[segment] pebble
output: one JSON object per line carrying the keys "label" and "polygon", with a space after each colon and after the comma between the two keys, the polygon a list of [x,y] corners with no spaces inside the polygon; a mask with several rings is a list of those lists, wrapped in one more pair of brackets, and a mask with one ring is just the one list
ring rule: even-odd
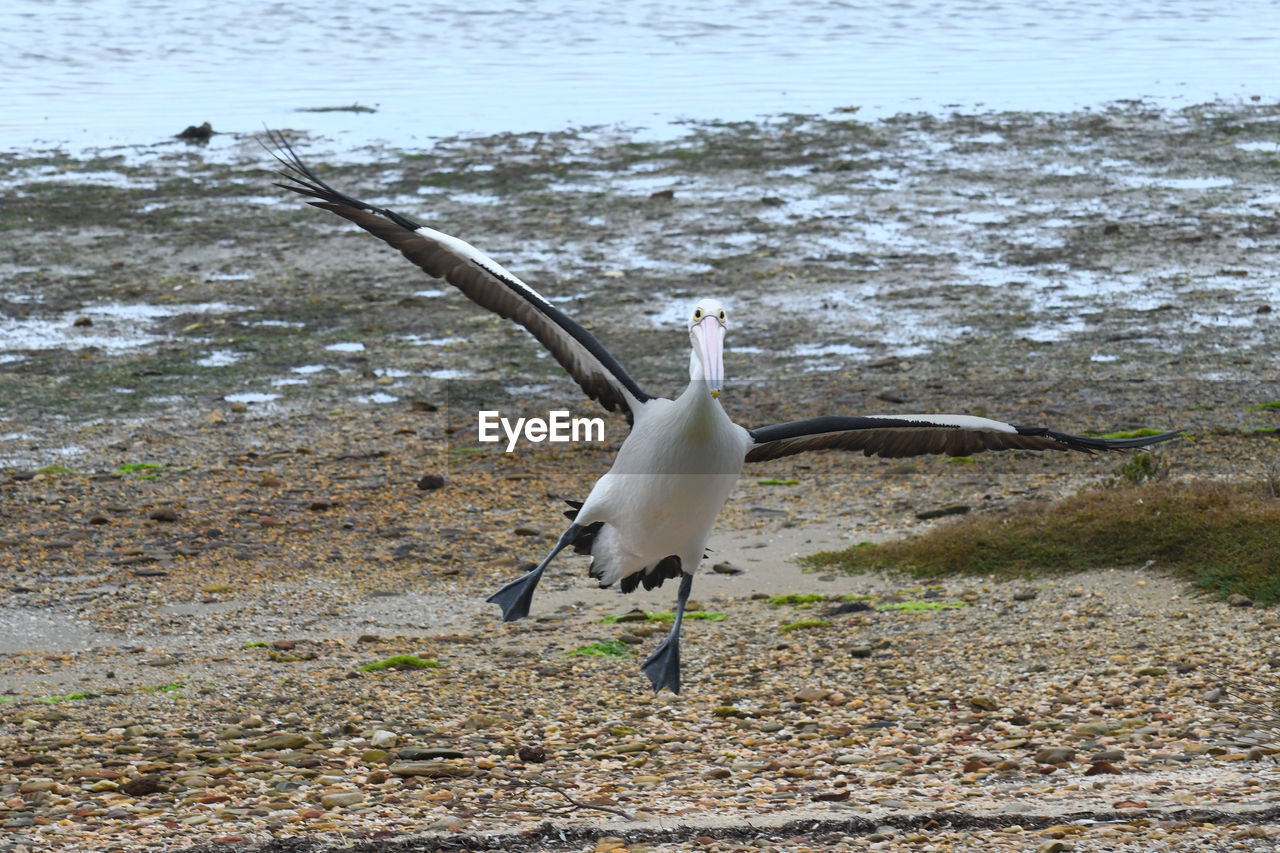
{"label": "pebble", "polygon": [[341,792],[326,794],[321,796],[321,804],[326,809],[330,809],[355,805],[364,801],[365,796],[362,792],[356,791],[350,792]]}
{"label": "pebble", "polygon": [[370,743],[373,748],[386,750],[392,748],[397,744],[398,736],[394,732],[387,730],[376,730],[370,739]]}
{"label": "pebble", "polygon": [[442,761],[418,761],[406,762],[402,761],[392,764],[389,769],[392,774],[402,777],[452,778],[465,778],[475,775],[475,769],[447,763]]}
{"label": "pebble", "polygon": [[1039,764],[1056,765],[1068,763],[1074,760],[1076,753],[1074,749],[1069,747],[1047,747],[1037,750],[1034,756],[1034,760]]}
{"label": "pebble", "polygon": [[254,742],[253,749],[261,751],[298,749],[311,742],[307,737],[296,734],[284,733],[266,737]]}

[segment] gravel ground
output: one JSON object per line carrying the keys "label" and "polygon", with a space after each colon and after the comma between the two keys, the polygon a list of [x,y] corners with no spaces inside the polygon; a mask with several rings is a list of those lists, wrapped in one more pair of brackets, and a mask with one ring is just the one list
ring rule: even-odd
{"label": "gravel ground", "polygon": [[[482,599],[555,541],[564,498],[581,498],[625,431],[615,418],[601,447],[502,451],[474,444],[466,401],[496,379],[540,385],[546,400],[575,399],[520,336],[402,269],[399,259],[291,202],[268,201],[262,157],[245,140],[215,156],[169,151],[76,164],[51,156],[10,159],[5,166],[3,333],[47,331],[55,345],[8,349],[1,373],[0,476],[0,850],[649,849],[1272,850],[1276,847],[1275,611],[1207,598],[1149,567],[1010,581],[804,575],[794,556],[927,528],[918,513],[963,504],[973,515],[1060,496],[1115,475],[1118,458],[992,453],[969,464],[817,456],[762,464],[739,483],[694,589],[701,611],[725,617],[686,622],[684,695],[651,695],[637,667],[666,626],[603,618],[672,608],[673,588],[626,597],[585,584],[583,558],[562,558],[526,621],[505,626]],[[646,148],[617,132],[450,141],[432,161],[395,151],[323,171],[361,194],[386,193],[410,214],[442,207],[451,225],[568,300],[648,387],[674,385],[684,365],[667,363],[680,338],[652,305],[702,289],[738,303],[726,406],[750,426],[825,411],[967,411],[1079,431],[1185,426],[1193,437],[1159,450],[1170,477],[1266,478],[1280,471],[1275,411],[1250,409],[1280,398],[1271,316],[1276,277],[1274,107],[1213,105],[1168,115],[1125,104],[1101,114],[902,118],[874,125],[795,118],[768,125],[699,128],[686,143]],[[360,666],[410,653],[440,667],[362,672]],[[575,649],[620,640],[627,657],[581,657]],[[106,307],[165,306],[141,320]],[[823,595],[817,602],[771,603],[786,594]],[[1080,284],[1116,282],[1091,298]]]}

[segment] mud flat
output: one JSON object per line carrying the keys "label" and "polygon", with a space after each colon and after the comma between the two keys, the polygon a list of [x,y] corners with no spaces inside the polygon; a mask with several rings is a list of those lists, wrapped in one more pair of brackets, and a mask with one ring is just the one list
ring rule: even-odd
{"label": "mud flat", "polygon": [[[585,585],[581,560],[566,558],[526,624],[502,625],[482,598],[555,539],[560,509],[606,467],[626,424],[611,418],[604,445],[569,452],[527,445],[511,455],[474,442],[474,405],[492,392],[514,408],[585,407],[535,345],[369,240],[270,186],[271,162],[256,140],[215,138],[214,147],[108,151],[83,162],[50,152],[0,158],[0,596],[0,850],[316,849],[417,835],[419,847],[725,849],[834,845],[948,849],[1271,849],[1275,843],[1274,718],[1241,700],[1274,697],[1275,614],[1202,596],[1149,568],[1001,583],[979,577],[926,585],[889,577],[803,575],[790,559],[813,550],[923,530],[919,512],[962,503],[976,514],[1065,494],[1114,475],[1117,459],[989,455],[964,465],[827,456],[781,460],[747,473],[724,516],[694,595],[711,618],[689,623],[685,695],[651,697],[637,669],[663,625],[601,621],[631,609],[668,610],[670,589],[631,599]],[[1257,480],[1280,471],[1275,304],[1280,296],[1280,107],[1215,103],[1168,113],[1129,103],[1076,114],[786,118],[760,124],[692,125],[682,140],[649,143],[618,129],[444,140],[431,151],[328,152],[323,141],[297,137],[298,150],[339,187],[474,241],[586,323],[652,392],[678,388],[684,368],[680,306],[709,293],[731,307],[728,409],[747,425],[824,412],[966,411],[1080,432],[1182,426],[1191,437],[1159,451],[1171,475]],[[439,662],[439,669],[361,671],[401,653]],[[626,658],[573,655],[600,642],[630,647]],[[417,489],[424,472],[444,476],[443,489]]]}

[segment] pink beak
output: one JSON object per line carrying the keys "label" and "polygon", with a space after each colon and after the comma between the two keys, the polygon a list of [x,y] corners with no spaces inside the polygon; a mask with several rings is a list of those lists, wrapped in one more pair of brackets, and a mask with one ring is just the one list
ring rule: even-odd
{"label": "pink beak", "polygon": [[708,315],[699,323],[693,329],[700,353],[704,376],[713,397],[717,398],[723,384],[724,375],[723,362],[723,347],[726,330],[716,317]]}

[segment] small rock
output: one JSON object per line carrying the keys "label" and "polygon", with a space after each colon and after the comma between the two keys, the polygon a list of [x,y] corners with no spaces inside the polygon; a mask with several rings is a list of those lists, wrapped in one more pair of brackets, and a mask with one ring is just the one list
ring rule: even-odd
{"label": "small rock", "polygon": [[370,743],[372,747],[380,749],[389,749],[395,746],[398,740],[396,733],[386,730],[376,730],[370,739]]}
{"label": "small rock", "polygon": [[262,751],[299,749],[311,741],[303,735],[285,733],[266,737],[254,742],[253,749]]}
{"label": "small rock", "polygon": [[369,765],[386,763],[390,757],[390,753],[386,750],[373,748],[364,750],[361,756],[362,762]]}
{"label": "small rock", "polygon": [[920,520],[928,520],[955,515],[966,514],[970,511],[970,506],[962,504],[955,504],[922,511],[916,513],[915,517]]}
{"label": "small rock", "polygon": [[517,753],[519,760],[523,763],[544,763],[547,759],[545,749],[540,746],[526,746],[520,747]]}
{"label": "small rock", "polygon": [[242,719],[238,725],[244,728],[259,728],[263,726],[264,722],[261,716],[257,714],[252,714]]}
{"label": "small rock", "polygon": [[519,526],[512,531],[514,535],[521,536],[533,537],[542,535],[542,530],[533,527],[525,526]]}
{"label": "small rock", "polygon": [[93,323],[92,319],[86,316],[78,316],[73,322],[73,327],[91,327]]}
{"label": "small rock", "polygon": [[1059,839],[1051,839],[1040,844],[1036,849],[1038,853],[1066,853],[1075,849],[1072,844]]}
{"label": "small rock", "polygon": [[1108,749],[1097,752],[1089,758],[1091,762],[1110,762],[1123,761],[1125,758],[1125,753],[1119,749]]}
{"label": "small rock", "polygon": [[354,805],[364,801],[364,793],[357,791],[326,794],[321,797],[321,803],[324,808],[329,809]]}
{"label": "small rock", "polygon": [[972,696],[968,701],[974,708],[990,712],[994,712],[1000,707],[1000,703],[992,697],[984,695]]}
{"label": "small rock", "polygon": [[721,562],[713,565],[712,569],[716,574],[733,575],[741,574],[745,571],[727,562]]}
{"label": "small rock", "polygon": [[1253,606],[1253,601],[1250,597],[1237,593],[1232,593],[1228,599],[1228,604],[1233,607],[1238,607],[1243,608]]}
{"label": "small rock", "polygon": [[150,511],[148,517],[152,520],[164,522],[174,522],[178,520],[178,513],[171,507],[159,507]]}
{"label": "small rock", "polygon": [[869,658],[873,652],[873,648],[870,646],[856,646],[849,649],[847,653],[850,657],[857,658]]}
{"label": "small rock", "polygon": [[223,729],[215,735],[215,739],[222,740],[238,739],[245,736],[245,730],[239,726],[233,725]]}
{"label": "small rock", "polygon": [[458,750],[450,748],[440,747],[429,748],[410,746],[397,750],[397,754],[400,759],[408,761],[455,759],[465,758],[465,754]]}
{"label": "small rock", "polygon": [[808,687],[795,692],[795,701],[804,702],[815,702],[820,701],[831,695],[832,691],[824,688]]}
{"label": "small rock", "polygon": [[53,780],[42,778],[30,779],[22,783],[19,789],[22,793],[30,793],[41,792],[51,790],[54,786]]}
{"label": "small rock", "polygon": [[390,767],[390,772],[399,777],[456,778],[465,778],[475,775],[476,771],[472,768],[455,765],[440,761],[426,761],[422,762],[397,762]]}
{"label": "small rock", "polygon": [[410,405],[412,411],[419,412],[434,412],[438,410],[438,405],[430,401],[423,399],[413,399]]}
{"label": "small rock", "polygon": [[1068,763],[1075,758],[1075,750],[1069,747],[1046,747],[1038,750],[1035,754],[1034,759],[1037,763],[1055,765]]}
{"label": "small rock", "polygon": [[437,474],[426,474],[418,481],[417,486],[418,490],[431,491],[441,489],[445,484],[445,478]]}
{"label": "small rock", "polygon": [[122,785],[120,790],[132,797],[140,797],[152,794],[160,790],[161,780],[159,776],[153,775],[143,775],[132,779]]}
{"label": "small rock", "polygon": [[648,622],[648,613],[641,609],[634,609],[617,617],[616,622],[619,623],[642,622]]}
{"label": "small rock", "polygon": [[644,643],[644,639],[636,634],[628,631],[623,631],[617,637],[618,641],[628,645],[639,645]]}
{"label": "small rock", "polygon": [[1014,593],[1012,597],[1014,601],[1027,601],[1035,599],[1038,595],[1038,591],[1034,589],[1025,589]]}
{"label": "small rock", "polygon": [[1086,776],[1092,776],[1108,774],[1113,775],[1122,775],[1123,771],[1116,767],[1108,761],[1094,761],[1084,774]]}

